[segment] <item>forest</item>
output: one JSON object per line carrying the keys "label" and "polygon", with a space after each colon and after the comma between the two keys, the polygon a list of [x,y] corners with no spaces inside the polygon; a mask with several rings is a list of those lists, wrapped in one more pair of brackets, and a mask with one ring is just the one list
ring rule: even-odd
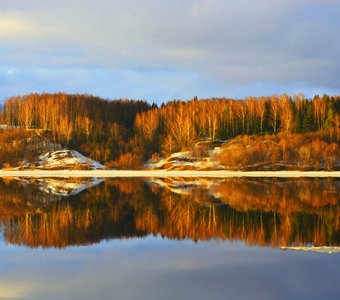
{"label": "forest", "polygon": [[[52,143],[76,150],[111,167],[120,168],[142,168],[144,162],[151,158],[166,156],[178,151],[193,151],[197,142],[221,140],[227,142],[237,138],[239,146],[232,154],[238,156],[230,163],[230,149],[226,149],[217,159],[227,166],[260,163],[271,161],[275,162],[304,161],[313,167],[331,169],[335,167],[339,161],[340,131],[340,96],[316,95],[310,100],[301,94],[289,96],[285,94],[265,97],[248,97],[244,99],[215,98],[207,99],[194,98],[186,101],[174,100],[160,105],[150,104],[145,101],[123,100],[109,100],[90,95],[71,95],[63,93],[49,94],[45,93],[11,97],[6,99],[0,107],[0,152],[12,153],[16,143],[8,143],[12,135],[16,136],[20,135],[27,136],[31,132],[36,132]],[[0,155],[0,164],[11,163],[11,156]],[[25,148],[17,145],[17,159]],[[324,164],[320,161],[327,157],[331,157]]]}

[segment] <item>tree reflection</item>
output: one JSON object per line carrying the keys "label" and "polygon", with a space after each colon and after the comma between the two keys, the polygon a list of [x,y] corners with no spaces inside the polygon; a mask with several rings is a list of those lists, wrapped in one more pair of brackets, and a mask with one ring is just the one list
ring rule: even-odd
{"label": "tree reflection", "polygon": [[0,181],[0,225],[7,242],[32,247],[64,247],[74,245],[85,245],[99,242],[104,239],[119,238],[142,237],[149,234],[158,235],[172,239],[191,239],[195,241],[212,240],[241,240],[250,245],[256,245],[277,247],[282,246],[338,246],[340,242],[339,220],[340,216],[338,191],[340,183],[339,179],[237,179],[214,180],[200,179],[166,179],[162,180],[124,179],[110,179],[77,195],[65,196],[44,193],[36,180],[25,181],[5,179]]}

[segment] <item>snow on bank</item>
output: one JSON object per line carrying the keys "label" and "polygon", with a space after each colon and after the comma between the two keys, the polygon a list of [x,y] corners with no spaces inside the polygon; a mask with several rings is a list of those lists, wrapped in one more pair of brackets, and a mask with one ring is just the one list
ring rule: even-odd
{"label": "snow on bank", "polygon": [[98,162],[84,156],[78,152],[74,150],[58,150],[60,151],[49,152],[39,157],[39,161],[36,164],[38,169],[49,170],[72,169],[87,169],[92,170],[105,169],[105,167]]}
{"label": "snow on bank", "polygon": [[160,159],[158,162],[154,163],[147,164],[146,167],[152,169],[180,170],[196,170],[200,171],[207,170],[222,170],[225,168],[221,164],[213,160],[213,156],[219,151],[220,151],[220,147],[216,147],[212,150],[207,150],[207,156],[199,158],[192,155],[189,151],[183,152],[177,152],[166,158]]}
{"label": "snow on bank", "polygon": [[290,177],[333,177],[340,178],[340,171],[261,171],[244,171],[246,172],[238,171],[183,171],[151,170],[39,170],[28,170],[20,171],[16,170],[12,171],[8,171],[0,170],[0,177],[72,177],[76,178],[83,177],[113,178],[118,177],[158,177],[162,178],[169,177],[200,177],[213,178],[248,177],[283,177],[281,178]]}

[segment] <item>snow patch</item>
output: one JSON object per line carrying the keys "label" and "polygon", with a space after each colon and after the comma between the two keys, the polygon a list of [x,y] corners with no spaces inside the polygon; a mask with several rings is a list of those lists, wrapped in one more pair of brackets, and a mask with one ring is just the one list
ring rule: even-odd
{"label": "snow patch", "polygon": [[46,154],[39,156],[39,160],[36,164],[38,169],[50,170],[69,169],[78,169],[95,170],[106,169],[103,165],[96,161],[84,156],[78,152],[74,150],[59,150],[52,152],[47,152]]}
{"label": "snow patch", "polygon": [[154,169],[179,170],[222,170],[225,168],[219,162],[214,161],[213,157],[221,150],[220,146],[215,148],[207,151],[207,156],[203,157],[196,157],[192,155],[189,151],[185,152],[180,152],[174,153],[169,157],[161,159],[155,163],[150,163],[146,165],[147,168]]}

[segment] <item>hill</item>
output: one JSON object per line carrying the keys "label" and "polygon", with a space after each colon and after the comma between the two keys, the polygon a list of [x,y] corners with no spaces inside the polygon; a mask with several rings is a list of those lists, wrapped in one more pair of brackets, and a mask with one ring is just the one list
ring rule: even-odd
{"label": "hill", "polygon": [[339,143],[331,143],[326,133],[318,132],[320,133],[300,134],[291,134],[287,135],[283,134],[256,136],[240,136],[224,142],[217,140],[218,146],[214,143],[210,142],[200,142],[196,144],[193,151],[180,152],[174,153],[167,157],[154,161],[150,161],[145,166],[152,169],[181,170],[226,170],[259,171],[298,170],[304,171],[335,170],[340,170],[340,150]]}
{"label": "hill", "polygon": [[0,128],[0,168],[7,167],[5,168],[15,167],[22,165],[29,165],[29,163],[36,161],[42,153],[58,150],[63,147],[59,144],[52,142],[52,137],[50,132],[43,130],[39,130],[31,129],[27,130],[20,128],[6,127],[8,128]]}
{"label": "hill", "polygon": [[62,149],[62,145],[52,142],[50,133],[42,130],[26,130],[19,128],[2,128],[0,131],[0,167],[8,169],[14,168],[21,170],[30,169],[53,170],[67,169],[90,170],[104,169],[105,167],[100,163],[89,158],[74,150]]}
{"label": "hill", "polygon": [[[280,169],[329,170],[338,168],[338,155],[340,140],[340,96],[316,95],[311,99],[307,99],[302,95],[275,95],[268,97],[249,97],[237,100],[226,98],[193,99],[186,101],[174,100],[160,106],[143,101],[125,100],[108,100],[90,95],[70,95],[63,93],[56,94],[31,94],[7,98],[0,110],[0,152],[0,165],[9,164],[16,167],[20,161],[35,162],[39,156],[47,152],[63,149],[72,149],[110,168],[123,169],[141,169],[150,158],[155,163],[159,157],[165,158],[162,168],[189,169],[200,169],[205,170],[219,168],[243,170],[275,170]],[[227,141],[221,147],[221,151],[212,150],[218,146],[204,145],[211,151],[206,153],[203,148],[198,151],[196,146],[203,142]]]}
{"label": "hill", "polygon": [[48,170],[73,169],[76,170],[91,170],[106,169],[103,165],[98,162],[84,156],[75,150],[70,150],[65,149],[52,152],[48,152],[45,154],[41,155],[35,165],[37,169]]}

